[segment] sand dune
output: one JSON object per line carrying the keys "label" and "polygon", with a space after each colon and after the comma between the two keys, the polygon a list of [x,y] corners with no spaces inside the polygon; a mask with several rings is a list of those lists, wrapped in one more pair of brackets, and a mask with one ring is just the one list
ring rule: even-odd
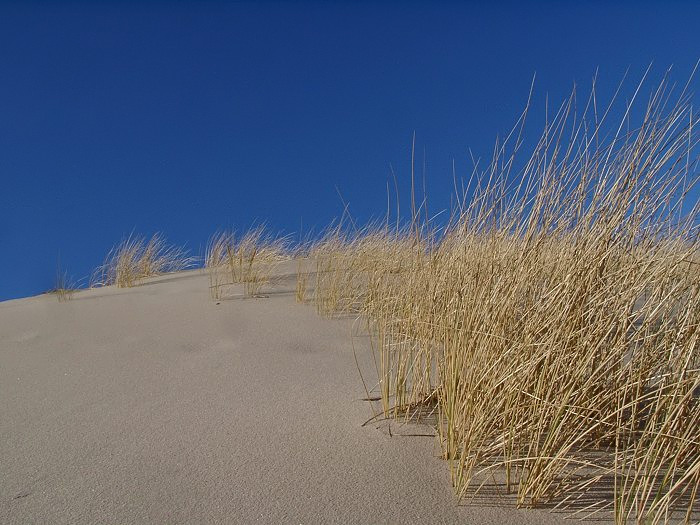
{"label": "sand dune", "polygon": [[446,523],[559,523],[565,514],[518,510],[497,499],[477,505],[457,505],[451,489],[447,465],[437,457],[440,448],[433,437],[400,437],[397,433],[430,434],[429,427],[395,428],[390,437],[385,424],[361,426],[371,416],[353,358],[352,321],[320,319],[311,306],[295,305],[293,276],[275,286],[267,298],[211,301],[206,277],[199,270],[158,277],[131,289],[105,288],[81,291],[69,302],[59,304],[53,296],[42,296],[0,303],[0,523]]}

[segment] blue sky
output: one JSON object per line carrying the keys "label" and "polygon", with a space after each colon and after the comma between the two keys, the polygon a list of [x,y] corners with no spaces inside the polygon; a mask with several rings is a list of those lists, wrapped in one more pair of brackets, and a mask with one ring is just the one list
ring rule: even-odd
{"label": "blue sky", "polygon": [[532,77],[536,73],[532,131],[536,131],[545,100],[561,101],[575,82],[586,88],[598,67],[601,97],[611,93],[628,68],[633,83],[653,60],[652,84],[672,64],[676,81],[684,83],[700,55],[699,2],[578,2],[448,3],[214,2],[0,3],[0,300],[39,293],[52,287],[58,260],[77,279],[90,273],[113,244],[132,231],[147,234],[160,230],[172,242],[185,244],[197,254],[213,231],[227,227],[241,229],[265,220],[272,229],[291,233],[324,226],[343,211],[336,186],[359,220],[384,214],[390,165],[397,172],[404,200],[408,198],[411,140],[415,131],[418,164],[424,163],[431,210],[449,206],[453,159],[459,176],[469,176],[469,150],[488,159],[496,136],[509,130],[526,101]]}

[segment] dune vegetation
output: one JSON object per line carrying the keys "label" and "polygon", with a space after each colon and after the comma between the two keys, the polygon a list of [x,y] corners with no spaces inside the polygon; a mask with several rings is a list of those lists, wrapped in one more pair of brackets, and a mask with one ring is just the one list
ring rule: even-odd
{"label": "dune vegetation", "polygon": [[124,239],[109,251],[103,264],[96,269],[91,277],[90,282],[91,287],[98,286],[115,285],[119,287],[131,287],[136,285],[141,279],[171,272],[179,271],[194,266],[196,258],[190,257],[184,248],[168,244],[161,233],[156,233],[149,239],[143,236],[131,235]]}
{"label": "dune vegetation", "polygon": [[[600,108],[593,89],[582,113],[573,94],[547,123],[540,138],[522,163],[522,131],[527,109],[508,138],[497,146],[490,166],[475,172],[457,198],[458,205],[448,225],[439,230],[424,219],[412,195],[412,219],[408,225],[377,224],[364,228],[335,228],[311,248],[316,267],[312,299],[321,315],[352,314],[365,323],[373,343],[379,392],[385,417],[408,418],[431,413],[458,498],[472,497],[498,476],[520,507],[566,507],[579,517],[611,511],[616,522],[660,523],[671,519],[696,520],[700,467],[700,259],[698,239],[697,156],[698,133],[688,93],[675,95],[666,80],[650,96],[636,124],[638,88],[619,122],[608,124],[610,107]],[[306,291],[307,275],[297,288]]]}
{"label": "dune vegetation", "polygon": [[71,299],[78,288],[76,283],[74,283],[69,275],[68,271],[61,268],[60,260],[56,271],[54,287],[46,293],[56,295],[58,302],[65,302]]}
{"label": "dune vegetation", "polygon": [[263,287],[270,283],[280,262],[290,259],[289,238],[271,235],[262,224],[250,230],[237,239],[235,232],[224,231],[214,234],[208,242],[204,259],[204,265],[209,277],[211,297],[217,301],[231,293],[232,285],[242,283],[244,288],[244,296],[255,297],[260,295]]}
{"label": "dune vegetation", "polygon": [[[370,336],[377,386],[366,385],[367,397],[381,400],[381,417],[408,420],[419,418],[434,425],[459,500],[469,500],[496,480],[520,507],[566,508],[577,517],[609,514],[617,524],[697,520],[700,479],[700,262],[698,199],[698,133],[689,92],[675,89],[666,78],[640,103],[643,81],[628,102],[601,106],[594,87],[581,108],[575,91],[547,118],[541,137],[526,148],[524,129],[530,107],[529,102],[510,134],[495,146],[492,160],[484,169],[476,165],[467,183],[456,187],[450,218],[439,225],[429,219],[424,202],[417,204],[412,174],[410,221],[384,219],[361,228],[343,221],[313,242],[294,249],[288,237],[273,236],[262,225],[240,236],[227,230],[211,236],[203,258],[212,298],[217,301],[233,295],[234,285],[243,284],[244,297],[259,297],[274,278],[279,263],[300,254],[295,298],[313,303],[321,316],[355,316]],[[156,235],[149,240],[131,236],[113,248],[92,283],[132,287],[140,278],[189,267],[194,260]]]}

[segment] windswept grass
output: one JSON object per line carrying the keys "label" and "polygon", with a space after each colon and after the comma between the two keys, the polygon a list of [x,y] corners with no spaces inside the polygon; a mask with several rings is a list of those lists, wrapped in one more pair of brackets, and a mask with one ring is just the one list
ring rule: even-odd
{"label": "windswept grass", "polygon": [[700,471],[700,245],[698,241],[697,149],[699,138],[688,94],[684,91],[675,97],[666,79],[650,95],[639,122],[633,123],[635,92],[619,123],[608,125],[609,109],[600,107],[593,91],[583,111],[576,107],[575,93],[559,107],[525,161],[519,163],[522,129],[528,108],[507,140],[496,146],[492,163],[483,171],[477,169],[461,195],[449,226],[436,232],[413,216],[410,227],[400,230],[378,225],[350,234],[335,229],[311,250],[317,266],[314,300],[321,315],[354,314],[365,320],[372,338],[384,415],[405,418],[426,409],[434,411],[444,458],[449,461],[453,484],[460,499],[478,492],[489,475],[499,472],[520,507],[560,506],[582,515],[608,511],[617,523],[662,523],[671,519],[696,520]]}
{"label": "windswept grass", "polygon": [[209,276],[211,297],[216,300],[223,298],[230,290],[233,284],[243,283],[245,297],[255,297],[260,295],[264,286],[270,283],[275,269],[281,261],[289,259],[289,248],[288,237],[276,237],[268,233],[264,226],[259,226],[250,230],[237,240],[234,232],[220,232],[212,236],[207,245],[205,257],[205,267]]}
{"label": "windswept grass", "polygon": [[148,240],[142,236],[130,236],[112,248],[106,257],[104,263],[94,271],[90,283],[91,287],[98,286],[115,285],[119,287],[131,287],[137,284],[143,278],[182,270],[192,267],[195,262],[195,258],[189,256],[183,248],[168,244],[160,233],[156,233]]}

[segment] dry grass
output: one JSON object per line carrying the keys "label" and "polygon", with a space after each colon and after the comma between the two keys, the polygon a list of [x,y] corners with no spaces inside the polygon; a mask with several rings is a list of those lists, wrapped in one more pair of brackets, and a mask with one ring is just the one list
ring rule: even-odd
{"label": "dry grass", "polygon": [[417,225],[415,213],[410,227],[400,231],[374,226],[349,236],[336,229],[312,249],[318,267],[313,300],[322,315],[354,314],[366,320],[373,342],[384,415],[403,418],[426,408],[435,411],[444,458],[449,461],[454,487],[460,499],[480,490],[483,477],[499,471],[521,507],[560,506],[582,515],[607,512],[618,522],[661,523],[672,519],[691,520],[700,482],[700,281],[698,229],[697,165],[691,158],[699,139],[687,93],[673,99],[666,79],[651,94],[638,124],[633,125],[629,106],[619,125],[607,125],[608,110],[599,107],[593,91],[583,112],[576,109],[575,94],[560,107],[516,173],[522,125],[528,110],[506,141],[498,145],[489,168],[473,173],[448,227],[439,233]]}
{"label": "dry grass", "polygon": [[59,302],[66,302],[72,299],[74,294],[77,289],[77,285],[73,282],[68,273],[67,270],[61,269],[60,262],[56,272],[55,287],[47,293],[54,294]]}
{"label": "dry grass", "polygon": [[220,232],[211,237],[206,248],[205,261],[205,267],[209,275],[211,296],[215,301],[223,298],[230,292],[234,284],[242,283],[245,297],[259,297],[262,293],[263,287],[270,283],[280,262],[289,259],[288,239],[284,237],[275,237],[269,234],[263,225],[250,230],[237,240],[234,232]]}
{"label": "dry grass", "polygon": [[94,271],[90,281],[90,287],[97,286],[115,285],[119,287],[131,287],[137,284],[143,278],[186,269],[194,265],[195,259],[189,256],[184,249],[167,243],[161,234],[156,233],[148,240],[144,237],[131,235],[112,248],[106,257],[104,263]]}
{"label": "dry grass", "polygon": [[303,267],[304,261],[299,257],[297,265],[297,278],[296,285],[295,298],[297,302],[302,303],[306,302],[307,298],[308,283],[309,277],[309,273],[304,270]]}

